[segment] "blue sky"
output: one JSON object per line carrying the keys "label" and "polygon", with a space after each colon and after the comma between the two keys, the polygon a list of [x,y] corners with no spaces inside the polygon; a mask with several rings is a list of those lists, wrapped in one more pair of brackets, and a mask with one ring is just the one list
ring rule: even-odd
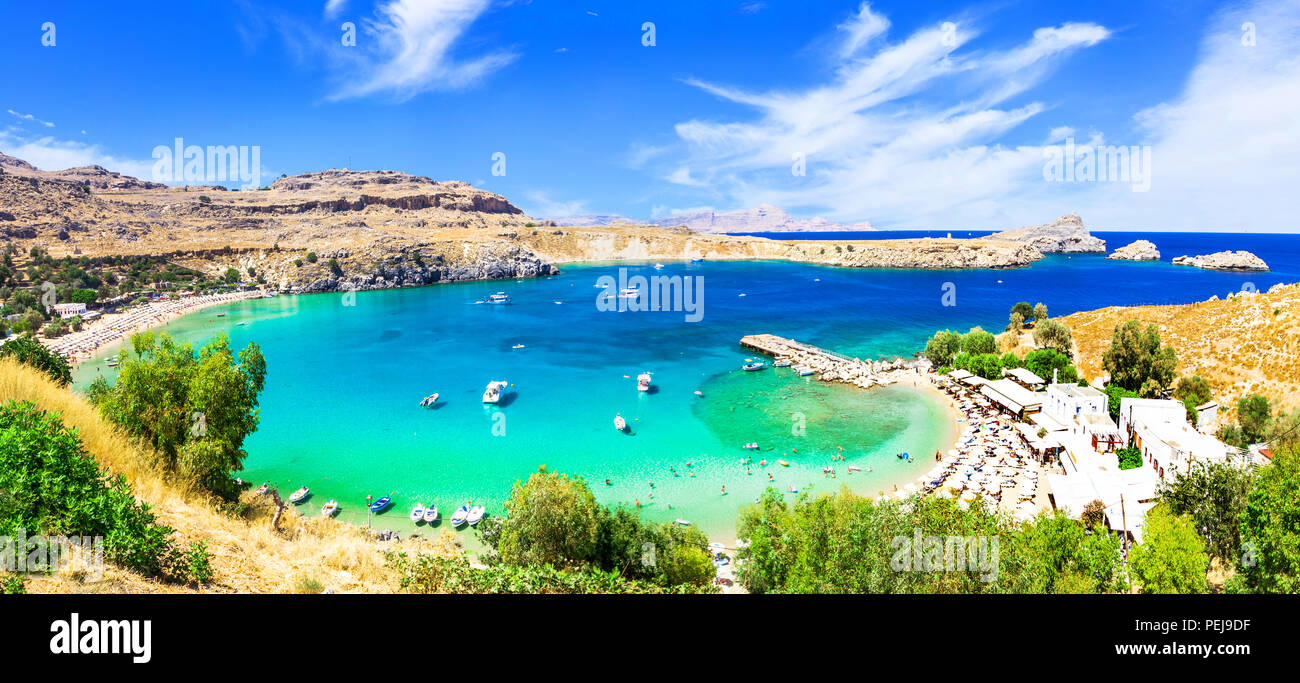
{"label": "blue sky", "polygon": [[[108,3],[104,2],[5,3],[0,31],[4,71],[0,85],[0,150],[49,169],[93,163],[148,178],[153,148],[182,136],[189,145],[259,145],[265,179],[331,167],[400,170],[444,180],[463,180],[504,195],[535,217],[604,212],[645,219],[698,208],[729,210],[770,202],[795,214],[888,228],[1016,227],[1077,210],[1090,226],[1107,229],[1296,231],[1300,161],[1300,3],[1271,0],[1231,3],[1196,0],[972,2],[712,0],[705,2],[438,0],[321,0],[269,3],[217,1]],[[1066,141],[1150,150],[1149,188],[1111,178],[1058,182],[1044,177],[1048,148],[1061,149]],[[357,25],[357,46],[341,45],[344,21]],[[492,175],[493,153],[506,154],[505,176]],[[42,45],[46,22],[54,23],[54,46]],[[644,46],[644,23],[654,23],[654,46]]]}

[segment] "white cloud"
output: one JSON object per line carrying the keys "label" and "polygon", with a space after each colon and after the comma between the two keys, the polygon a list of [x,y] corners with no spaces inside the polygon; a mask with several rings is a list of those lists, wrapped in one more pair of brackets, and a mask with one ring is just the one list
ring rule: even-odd
{"label": "white cloud", "polygon": [[11,109],[7,109],[7,113],[13,116],[23,120],[29,121],[51,128],[55,127],[55,124],[37,118],[31,114],[22,114]]}
{"label": "white cloud", "polygon": [[[1057,58],[1108,38],[1108,29],[1091,23],[1072,23],[1038,29],[1020,46],[973,52],[964,49],[978,34],[964,23],[923,27],[899,42],[886,42],[890,22],[864,3],[838,27],[832,78],[826,83],[800,90],[776,90],[759,93],[693,79],[686,82],[721,98],[753,108],[758,116],[749,120],[725,121],[688,120],[675,125],[681,156],[667,163],[660,174],[676,185],[710,187],[733,206],[749,207],[765,202],[793,210],[805,209],[844,222],[868,220],[884,225],[918,227],[1006,218],[996,198],[1028,183],[1041,184],[1043,156],[1039,147],[1007,148],[993,143],[1048,108],[1036,101],[1005,109],[1003,103],[1043,81]],[[796,158],[806,159],[806,177],[791,173]]]}
{"label": "white cloud", "polygon": [[467,87],[514,61],[517,53],[502,50],[492,51],[467,58],[454,54],[470,26],[492,7],[492,0],[389,0],[378,7],[373,18],[363,20],[356,47],[330,48],[339,87],[329,98],[335,100],[387,94],[404,101],[421,93]]}
{"label": "white cloud", "polygon": [[336,17],[347,5],[347,0],[327,0],[324,10],[324,15],[328,18]]}
{"label": "white cloud", "polygon": [[[1129,144],[1151,144],[1152,176],[1150,191],[1136,194],[1121,186],[1097,186],[1083,206],[1099,225],[1175,230],[1266,231],[1296,231],[1295,216],[1300,214],[1300,193],[1296,193],[1296,181],[1300,176],[1300,118],[1295,111],[1300,99],[1300,4],[1286,0],[1262,0],[1222,12],[1209,24],[1201,40],[1197,65],[1193,68],[1179,97],[1135,115],[1143,138]],[[1248,21],[1256,27],[1256,45],[1243,45],[1243,26]]]}
{"label": "white cloud", "polygon": [[548,193],[538,190],[534,190],[525,193],[533,209],[526,212],[529,216],[548,218],[560,218],[589,213],[587,202],[582,200],[570,201],[557,201],[551,198]]}
{"label": "white cloud", "polygon": [[153,158],[138,160],[118,157],[108,153],[99,145],[59,139],[49,136],[30,139],[12,130],[0,131],[0,148],[4,153],[24,160],[44,171],[56,171],[83,166],[98,165],[110,170],[148,180],[152,172]]}

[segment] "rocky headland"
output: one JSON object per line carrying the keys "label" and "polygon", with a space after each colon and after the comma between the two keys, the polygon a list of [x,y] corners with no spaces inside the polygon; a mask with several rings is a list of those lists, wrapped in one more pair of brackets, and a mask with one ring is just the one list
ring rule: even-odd
{"label": "rocky headland", "polygon": [[1137,261],[1160,260],[1160,254],[1155,244],[1147,240],[1140,239],[1117,249],[1106,257],[1107,259],[1116,260],[1133,260]]}
{"label": "rocky headland", "polygon": [[1063,253],[1105,253],[1105,243],[1102,239],[1092,236],[1084,226],[1079,214],[1069,213],[1048,224],[1037,226],[1028,226],[996,233],[981,239],[1021,242],[1032,246],[1044,254]]}

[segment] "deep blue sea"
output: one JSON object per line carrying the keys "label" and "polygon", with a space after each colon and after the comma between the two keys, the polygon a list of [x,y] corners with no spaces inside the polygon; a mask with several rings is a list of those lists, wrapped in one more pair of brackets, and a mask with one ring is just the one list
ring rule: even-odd
{"label": "deep blue sea", "polygon": [[[659,271],[644,263],[569,265],[553,277],[250,301],[188,315],[165,328],[179,339],[198,343],[224,331],[238,347],[255,340],[268,358],[268,381],[261,403],[261,427],[247,442],[246,480],[275,482],[286,492],[306,483],[317,493],[304,510],[312,514],[330,497],[341,501],[345,520],[365,522],[364,496],[392,494],[396,505],[377,523],[410,528],[405,515],[416,502],[437,504],[445,517],[467,499],[485,503],[497,513],[513,485],[541,465],[587,478],[602,503],[641,504],[642,514],[655,520],[689,519],[714,536],[728,541],[737,508],[771,485],[782,491],[852,489],[869,495],[915,479],[934,461],[901,462],[894,453],[929,454],[949,446],[953,426],[937,398],[903,387],[868,390],[819,384],[785,370],[740,371],[748,354],[737,345],[742,335],[771,332],[858,357],[908,356],[938,328],[1001,330],[1015,301],[1044,302],[1053,316],[1107,306],[1198,301],[1247,288],[1300,281],[1300,236],[1097,233],[1114,249],[1142,236],[1157,243],[1163,262],[1107,261],[1102,255],[1055,255],[1020,269],[931,271],[854,269],[780,262],[669,262]],[[600,310],[596,279],[627,274],[703,277],[703,318],[689,323],[682,312]],[[1171,266],[1169,257],[1226,249],[1248,249],[1271,264],[1273,273],[1232,273]],[[492,379],[513,385],[501,405],[485,406],[480,397]],[[110,370],[99,359],[77,368],[79,386]],[[916,237],[918,232],[829,234],[830,239]],[[515,300],[508,306],[474,305],[475,301],[502,289]],[[637,392],[635,376],[653,371],[655,392]],[[441,394],[437,409],[421,409],[416,402],[433,391]],[[629,435],[612,429],[615,412],[628,420]],[[752,440],[762,445],[757,454],[740,448]],[[838,467],[837,479],[822,476],[827,465]],[[955,293],[954,305],[944,305],[945,290]],[[749,455],[769,466],[742,464]]]}

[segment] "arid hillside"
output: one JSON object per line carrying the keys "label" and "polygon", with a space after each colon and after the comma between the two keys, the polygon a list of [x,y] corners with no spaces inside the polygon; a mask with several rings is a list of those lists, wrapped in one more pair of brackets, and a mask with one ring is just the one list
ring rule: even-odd
{"label": "arid hillside", "polygon": [[1075,314],[1058,319],[1071,328],[1077,349],[1078,364],[1088,378],[1098,378],[1104,374],[1101,362],[1103,352],[1110,344],[1115,327],[1130,319],[1159,326],[1162,340],[1176,350],[1180,375],[1200,375],[1209,381],[1219,404],[1230,406],[1240,397],[1249,393],[1261,393],[1287,410],[1300,409],[1300,283],[1273,287],[1268,293],[1246,294],[1183,305],[1112,307]]}

